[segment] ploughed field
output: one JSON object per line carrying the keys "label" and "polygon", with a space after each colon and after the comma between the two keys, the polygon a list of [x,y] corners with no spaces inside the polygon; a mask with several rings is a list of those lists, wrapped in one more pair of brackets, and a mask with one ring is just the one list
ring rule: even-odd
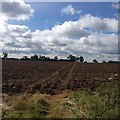
{"label": "ploughed field", "polygon": [[3,93],[12,94],[25,92],[32,93],[38,92],[43,93],[52,94],[50,95],[57,94],[58,94],[65,90],[87,89],[94,91],[97,87],[103,83],[105,83],[111,81],[111,77],[113,79],[113,76],[117,76],[114,79],[118,81],[118,64],[106,63],[95,63],[97,64],[89,63],[69,62],[63,62],[53,61],[55,62],[49,61],[32,61],[12,60],[2,60],[2,91]]}

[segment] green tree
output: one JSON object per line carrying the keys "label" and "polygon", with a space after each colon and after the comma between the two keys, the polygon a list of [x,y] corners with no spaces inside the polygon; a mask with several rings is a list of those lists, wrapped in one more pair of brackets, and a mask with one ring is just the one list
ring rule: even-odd
{"label": "green tree", "polygon": [[35,56],[31,56],[31,60],[38,60],[38,55],[33,55]]}
{"label": "green tree", "polygon": [[97,63],[99,62],[95,59],[94,58],[93,63]]}
{"label": "green tree", "polygon": [[8,53],[4,52],[3,53],[3,58],[6,59],[7,59],[8,55]]}
{"label": "green tree", "polygon": [[20,59],[22,60],[29,60],[28,56],[23,56],[24,57]]}
{"label": "green tree", "polygon": [[73,56],[71,53],[67,58],[68,60],[73,61],[77,60],[76,56]]}
{"label": "green tree", "polygon": [[54,60],[58,60],[58,57],[56,56],[55,55]]}
{"label": "green tree", "polygon": [[80,58],[80,62],[84,62],[84,59],[81,55]]}
{"label": "green tree", "polygon": [[102,60],[102,63],[106,63],[105,59],[103,62]]}

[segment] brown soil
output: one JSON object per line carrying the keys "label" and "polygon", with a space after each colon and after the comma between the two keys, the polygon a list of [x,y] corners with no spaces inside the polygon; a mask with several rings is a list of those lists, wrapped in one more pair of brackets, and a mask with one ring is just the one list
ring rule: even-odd
{"label": "brown soil", "polygon": [[60,93],[64,90],[68,90],[85,89],[95,90],[101,83],[108,82],[110,81],[110,77],[114,77],[115,78],[113,79],[118,80],[118,76],[115,77],[115,74],[119,75],[118,74],[118,64],[110,64],[106,63],[102,64],[80,63],[74,62],[56,62],[30,61],[10,60],[3,60],[2,63],[2,92],[4,93],[13,94],[17,93],[26,92],[35,93],[33,92],[47,93],[52,95],[55,94]]}

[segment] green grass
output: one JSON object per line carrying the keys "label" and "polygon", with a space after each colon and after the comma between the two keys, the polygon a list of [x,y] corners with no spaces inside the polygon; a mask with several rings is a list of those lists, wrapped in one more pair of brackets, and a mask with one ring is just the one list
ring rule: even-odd
{"label": "green grass", "polygon": [[76,103],[77,104],[79,105],[81,109],[88,118],[117,118],[118,116],[118,83],[114,81],[115,82],[109,82],[111,83],[101,85],[95,92],[90,92],[83,90],[85,91],[80,91],[74,92],[73,96]]}
{"label": "green grass", "polygon": [[65,96],[65,98],[58,95],[59,96],[52,96],[38,93],[32,94],[23,94],[13,96],[9,96],[5,97],[3,101],[4,103],[5,104],[9,106],[9,104],[11,105],[9,109],[7,110],[3,109],[3,118],[117,118],[118,116],[118,82],[116,81],[111,81],[111,82],[104,84],[103,84],[95,91],[82,90],[70,91],[68,95],[67,93],[67,99]]}
{"label": "green grass", "polygon": [[49,115],[49,104],[46,100],[46,99],[37,94],[37,96],[32,97],[29,99],[26,98],[26,99],[21,96],[22,97],[18,96],[16,96],[12,99],[15,100],[15,102],[11,104],[13,104],[13,105],[11,109],[7,115],[8,116],[4,116],[3,114],[3,119],[4,117],[9,118],[45,118],[48,113]]}
{"label": "green grass", "polygon": [[63,103],[64,110],[65,109],[71,109],[72,105],[70,103],[67,102]]}

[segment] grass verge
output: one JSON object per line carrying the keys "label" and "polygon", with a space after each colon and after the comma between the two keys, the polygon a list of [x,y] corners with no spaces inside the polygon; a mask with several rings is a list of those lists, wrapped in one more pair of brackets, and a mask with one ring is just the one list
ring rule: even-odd
{"label": "grass verge", "polygon": [[116,81],[111,81],[111,82],[104,84],[103,84],[95,91],[82,90],[70,91],[69,94],[65,95],[64,94],[58,95],[52,96],[38,93],[32,94],[26,94],[28,93],[11,96],[7,96],[3,97],[3,112],[2,117],[5,118],[118,118],[118,82]]}

